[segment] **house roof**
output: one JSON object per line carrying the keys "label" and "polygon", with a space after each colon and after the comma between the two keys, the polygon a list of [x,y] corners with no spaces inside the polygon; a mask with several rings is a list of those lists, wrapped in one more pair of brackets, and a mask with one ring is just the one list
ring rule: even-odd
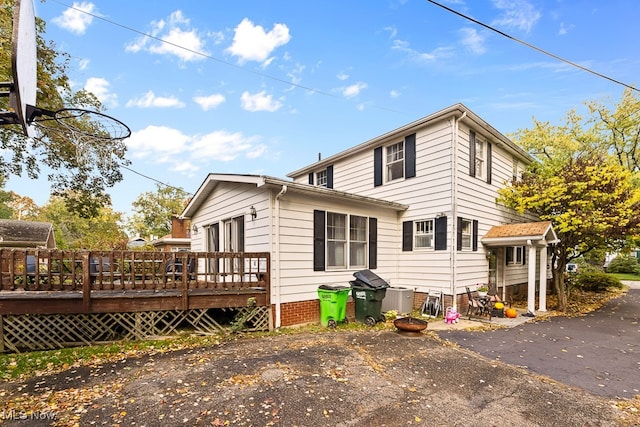
{"label": "house roof", "polygon": [[290,173],[286,176],[293,178],[310,172],[329,165],[342,158],[364,150],[368,150],[377,146],[385,144],[390,140],[413,133],[418,129],[434,122],[448,119],[454,117],[460,119],[485,135],[493,137],[496,143],[503,146],[514,155],[526,162],[533,162],[534,160],[528,153],[494,128],[488,123],[461,103],[458,103],[451,106],[367,141]]}
{"label": "house roof", "polygon": [[182,217],[190,218],[206,200],[208,195],[219,184],[225,182],[253,184],[257,187],[273,188],[279,191],[286,187],[286,192],[302,193],[330,199],[333,198],[343,200],[348,200],[373,206],[386,208],[398,211],[404,211],[408,209],[407,205],[376,198],[364,196],[307,184],[296,183],[292,181],[261,175],[213,174],[207,176],[189,203],[182,212]]}
{"label": "house roof", "polygon": [[493,226],[481,240],[483,244],[488,246],[523,245],[533,242],[546,244],[557,243],[559,240],[553,229],[551,221],[543,221],[539,222],[519,223]]}
{"label": "house roof", "polygon": [[53,224],[46,222],[40,222],[16,220],[4,219],[0,219],[0,246],[7,247],[40,247],[55,248],[55,240],[53,232]]}

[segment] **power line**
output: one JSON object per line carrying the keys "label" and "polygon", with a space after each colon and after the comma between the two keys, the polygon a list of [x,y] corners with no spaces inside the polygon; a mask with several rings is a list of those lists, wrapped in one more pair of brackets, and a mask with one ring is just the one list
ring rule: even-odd
{"label": "power line", "polygon": [[173,189],[181,191],[188,194],[189,195],[193,195],[193,193],[189,193],[184,190],[183,188],[174,186],[163,182],[159,180],[149,176],[141,173],[135,170],[121,164],[118,166],[142,177],[150,180],[169,188],[173,188]]}
{"label": "power line", "polygon": [[563,58],[526,42],[501,31],[497,29],[448,7],[432,0],[427,0],[427,1],[448,11],[463,18],[512,40],[553,58],[577,68],[623,86],[635,91],[640,91],[640,90],[630,85],[593,70]]}

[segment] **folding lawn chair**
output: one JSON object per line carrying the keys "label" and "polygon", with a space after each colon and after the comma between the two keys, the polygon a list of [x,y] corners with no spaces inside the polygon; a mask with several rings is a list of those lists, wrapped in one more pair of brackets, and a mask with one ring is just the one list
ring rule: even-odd
{"label": "folding lawn chair", "polygon": [[441,310],[442,302],[442,291],[428,291],[427,296],[421,307],[421,315],[424,317],[430,317],[434,318],[438,316]]}

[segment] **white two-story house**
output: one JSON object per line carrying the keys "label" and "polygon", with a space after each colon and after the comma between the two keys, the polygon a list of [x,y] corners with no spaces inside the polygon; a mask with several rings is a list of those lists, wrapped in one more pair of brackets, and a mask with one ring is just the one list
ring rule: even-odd
{"label": "white two-story house", "polygon": [[271,256],[271,301],[276,327],[316,321],[319,314],[317,288],[321,284],[348,285],[355,271],[369,269],[394,286],[415,289],[415,307],[420,306],[428,291],[437,290],[445,294],[445,305],[460,305],[466,297],[465,288],[480,283],[494,282],[504,294],[513,286],[526,286],[529,311],[534,312],[536,285],[540,287],[540,310],[544,310],[547,270],[547,246],[557,240],[550,224],[520,215],[496,203],[499,188],[510,183],[533,159],[524,151],[462,104],[457,104],[290,173],[286,179],[254,175],[209,174],[183,212],[199,232],[192,235],[192,251],[226,251],[269,252]]}

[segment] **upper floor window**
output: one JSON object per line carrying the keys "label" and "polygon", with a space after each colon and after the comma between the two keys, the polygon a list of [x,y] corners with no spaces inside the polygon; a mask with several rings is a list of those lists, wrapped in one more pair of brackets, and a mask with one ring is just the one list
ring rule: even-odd
{"label": "upper floor window", "polygon": [[316,174],[316,180],[317,186],[323,187],[327,187],[327,169],[320,171]]}
{"label": "upper floor window", "polygon": [[397,143],[386,147],[386,159],[387,181],[390,181],[404,177],[404,142],[399,142]]}
{"label": "upper floor window", "polygon": [[414,248],[432,248],[434,240],[434,227],[433,220],[426,220],[422,221],[415,221],[415,239]]}
{"label": "upper floor window", "polygon": [[521,178],[524,171],[524,168],[522,164],[518,162],[518,161],[515,157],[513,160],[513,181],[519,181]]}
{"label": "upper floor window", "polygon": [[485,143],[480,138],[476,138],[475,147],[475,176],[478,178],[484,178],[485,158]]}

